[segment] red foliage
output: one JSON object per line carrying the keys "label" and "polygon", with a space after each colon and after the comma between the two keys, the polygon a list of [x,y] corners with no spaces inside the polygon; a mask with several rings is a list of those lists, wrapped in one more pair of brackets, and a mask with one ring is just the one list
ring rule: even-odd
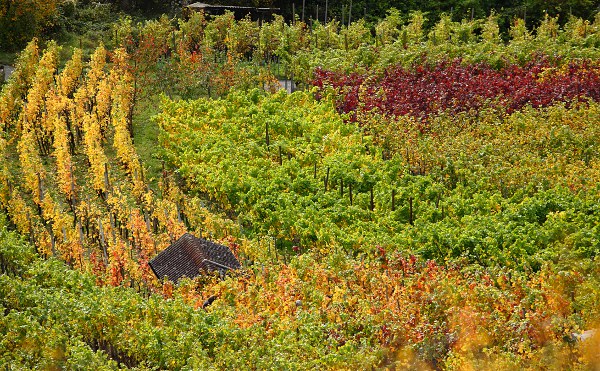
{"label": "red foliage", "polygon": [[451,62],[443,62],[433,66],[421,65],[409,70],[398,66],[386,69],[381,77],[371,73],[360,75],[355,73],[349,75],[316,69],[313,85],[323,89],[329,85],[339,92],[337,106],[340,112],[353,113],[352,120],[356,121],[356,113],[362,110],[366,111],[377,110],[389,116],[409,115],[422,118],[444,111],[456,113],[472,110],[478,110],[487,106],[504,107],[509,113],[525,106],[542,107],[558,102],[588,97],[594,100],[600,100],[600,65],[589,61],[572,62],[559,68],[543,58],[524,66],[510,65],[498,71],[485,63],[465,65],[459,60]]}

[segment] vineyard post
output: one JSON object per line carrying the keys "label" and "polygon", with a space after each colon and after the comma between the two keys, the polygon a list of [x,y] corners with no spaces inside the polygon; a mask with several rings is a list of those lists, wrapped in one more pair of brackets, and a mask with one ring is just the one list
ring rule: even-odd
{"label": "vineyard post", "polygon": [[271,141],[269,137],[269,124],[268,121],[265,125],[265,137],[267,141],[267,146],[268,148],[271,143]]}
{"label": "vineyard post", "polygon": [[175,241],[175,237],[167,227],[169,219],[168,213],[166,209],[164,209],[165,225],[164,227],[166,232],[168,233],[170,242],[172,245]]}
{"label": "vineyard post", "polygon": [[373,190],[373,186],[371,186],[370,193],[370,210],[373,211],[374,211],[374,199]]}
{"label": "vineyard post", "polygon": [[[83,247],[84,243],[84,240],[81,222],[79,218],[77,220],[77,227],[79,238],[80,243]],[[89,244],[87,250],[86,258],[89,258],[90,253],[89,246]]]}
{"label": "vineyard post", "polygon": [[110,187],[109,178],[108,167],[108,163],[105,163],[104,166],[104,175],[105,187],[108,194],[108,192]]}
{"label": "vineyard post", "polygon": [[51,225],[50,227],[49,225],[48,229],[50,236],[51,242],[51,246],[52,256],[56,257],[56,243],[55,236]]}
{"label": "vineyard post", "polygon": [[69,201],[71,205],[71,207],[73,210],[76,205],[75,194],[75,185],[74,181],[73,168],[72,163],[69,164],[70,172],[70,178],[71,182],[70,187],[71,194],[69,197]]}
{"label": "vineyard post", "polygon": [[344,192],[344,188],[343,179],[340,179],[340,198],[343,198]]}
{"label": "vineyard post", "polygon": [[267,243],[267,247],[268,255],[270,258],[271,254],[271,250],[270,239],[271,238],[267,237],[266,241]]}
{"label": "vineyard post", "polygon": [[103,257],[105,265],[108,265],[108,255],[106,247],[105,238],[102,222],[100,217],[97,218],[98,223],[100,242],[103,253]]}
{"label": "vineyard post", "polygon": [[296,13],[295,12],[295,3],[292,3],[292,25],[295,25],[295,17]]}
{"label": "vineyard post", "polygon": [[148,215],[147,211],[144,210],[143,213],[147,229],[148,232],[151,233],[150,219]]}
{"label": "vineyard post", "polygon": [[329,177],[330,173],[330,169],[328,166],[326,173],[326,175],[324,183],[325,192],[327,192],[328,186]]}
{"label": "vineyard post", "polygon": [[396,190],[394,189],[392,189],[391,202],[391,210],[394,211],[395,211],[395,196]]}
{"label": "vineyard post", "polygon": [[304,22],[305,18],[305,0],[303,0],[302,5],[302,22]]}
{"label": "vineyard post", "polygon": [[178,222],[182,223],[181,211],[179,203],[177,201],[176,205],[176,209]]}
{"label": "vineyard post", "polygon": [[39,204],[37,204],[38,212],[41,217],[42,214],[42,210],[41,206],[43,202],[44,198],[44,191],[41,178],[40,173],[37,173],[38,185],[39,200]]}
{"label": "vineyard post", "polygon": [[26,213],[27,222],[29,227],[29,235],[30,243],[34,245],[36,248],[36,252],[37,250],[37,245],[35,245],[34,236],[33,224],[32,223],[31,217],[28,210]]}
{"label": "vineyard post", "polygon": [[315,180],[317,177],[317,163],[315,159],[313,170],[313,176]]}
{"label": "vineyard post", "polygon": [[116,244],[116,237],[115,228],[116,230],[115,219],[113,218],[113,214],[109,212],[110,223],[111,229],[112,239],[113,237],[113,243]]}
{"label": "vineyard post", "polygon": [[[191,228],[191,227],[188,216],[187,215],[187,211],[186,213],[184,209],[182,212],[182,215],[184,224],[188,230]],[[241,223],[240,225],[240,234],[241,232]]]}
{"label": "vineyard post", "polygon": [[43,203],[44,199],[44,191],[41,177],[40,173],[37,173],[38,187],[39,198],[40,204]]}
{"label": "vineyard post", "polygon": [[352,207],[353,203],[353,198],[352,187],[352,183],[349,183],[349,196],[350,204]]}
{"label": "vineyard post", "polygon": [[278,147],[279,151],[279,165],[282,165],[282,147],[280,146]]}
{"label": "vineyard post", "polygon": [[328,0],[326,0],[325,3],[325,9],[324,22],[325,26],[327,26],[328,16]]}
{"label": "vineyard post", "polygon": [[162,195],[160,195],[164,198],[166,186],[166,179],[165,164],[163,159],[162,164],[162,187],[161,191]]}
{"label": "vineyard post", "polygon": [[409,204],[409,223],[410,225],[414,225],[413,212],[413,200],[412,196],[408,198]]}
{"label": "vineyard post", "polygon": [[348,17],[348,27],[350,27],[351,21],[352,4],[352,0],[350,0],[349,10]]}
{"label": "vineyard post", "polygon": [[89,223],[89,214],[88,209],[90,204],[89,202],[89,198],[86,194],[86,198],[85,217],[85,221],[86,233],[86,237],[90,238],[89,237],[90,230]]}

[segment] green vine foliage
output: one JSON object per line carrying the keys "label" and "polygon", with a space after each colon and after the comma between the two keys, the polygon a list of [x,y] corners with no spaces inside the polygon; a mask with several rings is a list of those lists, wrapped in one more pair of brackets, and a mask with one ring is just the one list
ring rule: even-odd
{"label": "green vine foliage", "polygon": [[568,108],[561,104],[544,109],[527,109],[508,115],[494,111],[480,112],[477,117],[440,115],[432,120],[427,135],[415,119],[403,118],[395,122],[374,116],[367,124],[367,129],[346,122],[334,112],[331,95],[317,102],[309,92],[269,95],[254,91],[248,93],[236,92],[221,100],[165,101],[157,120],[162,129],[161,138],[165,159],[174,167],[189,191],[209,197],[218,207],[231,213],[248,235],[269,236],[276,239],[277,247],[308,249],[325,252],[341,247],[351,254],[370,254],[378,245],[408,251],[439,260],[463,258],[478,264],[539,268],[546,259],[564,254],[589,258],[596,255],[600,246],[584,235],[594,232],[597,166],[591,151],[597,146],[597,103],[584,103]]}
{"label": "green vine foliage", "polygon": [[[389,117],[357,105],[356,120],[337,111],[343,95],[331,89],[269,94],[270,69],[276,64],[299,81],[309,80],[316,65],[340,71],[378,73],[391,63],[415,66],[463,55],[463,63],[485,61],[496,66],[552,55],[559,61],[537,78],[564,74],[573,59],[598,60],[598,23],[572,18],[563,28],[549,16],[533,33],[516,19],[508,43],[500,39],[496,18],[458,22],[446,16],[428,30],[424,13],[413,13],[406,25],[394,11],[371,34],[367,23],[287,24],[280,18],[259,28],[248,20],[236,21],[228,14],[210,21],[198,15],[176,27],[166,18],[138,25],[124,19],[116,28],[115,43],[127,48],[91,64],[75,77],[78,86],[61,100],[46,91],[36,93],[40,54],[34,41],[22,56],[14,76],[1,91],[0,108],[4,134],[0,142],[4,163],[0,199],[8,215],[0,221],[0,364],[23,369],[370,369],[533,369],[545,364],[567,369],[597,369],[598,334],[587,343],[572,342],[572,334],[597,326],[600,276],[599,141],[600,104],[590,99],[514,109],[491,104],[477,111],[436,111],[424,120],[408,116]],[[122,96],[105,93],[131,87],[130,73],[136,77],[132,92],[166,92],[155,122],[159,127],[157,160],[166,163],[158,179],[151,179],[140,160],[139,172],[128,171],[108,146],[102,180],[107,192],[94,192],[89,164],[79,147],[73,152],[76,176],[70,188],[77,200],[66,198],[55,177],[59,156],[39,155],[46,178],[26,187],[15,147],[20,142],[35,154],[45,134],[17,128],[30,122],[17,120],[32,101],[61,103],[61,115],[70,120],[73,144],[81,142],[81,125],[90,127],[103,106],[114,107]],[[245,267],[223,279],[208,275],[178,283],[156,281],[147,261],[183,232],[201,233],[231,246]],[[114,121],[104,126],[107,143],[115,141]],[[125,136],[129,153],[135,158],[134,138]],[[33,194],[44,193],[44,204],[36,205]],[[71,139],[62,134],[63,155]],[[249,30],[257,31],[255,39],[242,37]],[[52,116],[40,111],[40,121]],[[62,78],[48,80],[51,87]]]}

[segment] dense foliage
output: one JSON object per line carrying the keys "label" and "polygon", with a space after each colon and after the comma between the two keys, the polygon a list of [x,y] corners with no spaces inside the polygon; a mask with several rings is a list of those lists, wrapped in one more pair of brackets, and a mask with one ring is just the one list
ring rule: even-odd
{"label": "dense foliage", "polygon": [[572,62],[562,66],[553,65],[545,61],[538,60],[522,66],[508,65],[497,71],[486,64],[473,64],[461,65],[460,60],[451,63],[443,62],[433,66],[417,66],[413,71],[398,67],[392,67],[386,70],[381,77],[370,75],[347,75],[317,69],[313,84],[322,89],[329,86],[341,91],[342,97],[337,106],[343,113],[352,113],[355,121],[358,115],[372,113],[395,117],[410,115],[417,117],[425,117],[446,111],[452,114],[468,111],[475,112],[487,108],[502,108],[509,114],[528,105],[535,108],[544,107],[561,102],[570,102],[589,98],[595,101],[600,101],[600,65],[591,61]]}
{"label": "dense foliage", "polygon": [[58,16],[59,0],[46,0],[42,1],[34,0],[2,0],[0,3],[0,51],[11,51],[20,48],[25,44],[33,37],[40,34],[53,26]]}
{"label": "dense foliage", "polygon": [[[372,28],[366,23],[287,23],[280,17],[260,25],[248,19],[236,20],[230,12],[207,20],[201,13],[175,24],[167,17],[139,24],[126,17],[113,25],[109,36],[92,50],[63,48],[51,41],[42,48],[34,38],[19,57],[14,74],[0,92],[0,207],[0,364],[17,368],[180,369],[358,369],[377,368],[456,369],[535,369],[541,365],[580,370],[597,368],[598,335],[585,342],[573,341],[573,334],[598,326],[600,227],[600,131],[599,22],[572,17],[563,25],[559,18],[545,17],[532,33],[519,18],[511,24],[509,41],[502,40],[497,16],[458,22],[445,15],[429,30],[423,13],[412,13],[408,19],[393,10]],[[244,266],[223,279],[206,274],[177,284],[155,279],[147,262],[186,231],[227,244]],[[318,86],[294,93],[276,92],[275,75]]]}
{"label": "dense foliage", "polygon": [[[538,267],[549,257],[566,253],[593,258],[599,250],[596,240],[578,239],[588,233],[595,235],[598,165],[597,159],[599,110],[598,103],[582,103],[570,108],[560,104],[543,110],[531,108],[506,115],[502,112],[482,111],[474,119],[467,116],[440,116],[430,121],[424,134],[422,122],[407,117],[398,122],[372,115],[365,124],[373,136],[367,136],[355,125],[346,124],[336,115],[330,99],[317,103],[309,92],[264,96],[256,92],[233,93],[226,99],[218,101],[167,102],[158,120],[163,130],[161,145],[190,190],[210,198],[224,210],[237,215],[240,228],[277,239],[278,246],[329,251],[341,246],[350,254],[373,253],[380,246],[407,251],[438,259],[462,257],[487,265],[532,265]],[[561,213],[574,214],[556,219]]]}
{"label": "dense foliage", "polygon": [[[486,270],[476,266],[451,265],[447,267],[383,252],[375,261],[363,262],[334,254],[319,263],[311,253],[296,258],[289,264],[247,270],[243,275],[222,281],[185,282],[174,292],[144,297],[130,289],[95,286],[93,277],[74,271],[55,259],[42,260],[18,236],[3,229],[0,233],[0,308],[3,312],[0,322],[0,362],[16,367],[49,367],[113,369],[117,367],[187,369],[228,368],[293,369],[389,367],[395,368],[441,366],[447,369],[482,368],[535,368],[539,363],[582,368],[598,363],[594,344],[570,344],[563,339],[598,315],[596,286],[600,275],[595,261],[574,271],[546,265],[540,272],[526,274],[505,269]],[[202,309],[200,296],[219,295],[210,307]]]}

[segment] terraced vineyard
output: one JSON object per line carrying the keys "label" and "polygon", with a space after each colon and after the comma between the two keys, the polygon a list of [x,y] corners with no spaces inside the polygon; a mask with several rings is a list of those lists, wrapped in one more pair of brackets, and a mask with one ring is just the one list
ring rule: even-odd
{"label": "terraced vineyard", "polygon": [[[166,19],[133,25],[125,20],[115,25],[115,40],[88,52],[33,40],[21,54],[15,72],[0,93],[2,175],[0,185],[1,220],[0,245],[0,364],[18,368],[179,369],[371,369],[536,369],[542,366],[581,370],[599,367],[597,335],[586,341],[574,341],[572,335],[599,325],[600,177],[600,21],[571,20],[561,27],[549,16],[533,33],[516,19],[508,43],[501,40],[493,19],[456,23],[444,18],[426,34],[417,12],[402,26],[393,22],[392,14],[375,26],[375,39],[361,20],[351,26],[287,24],[280,17],[261,26],[228,14],[208,20],[198,14],[174,26]],[[228,245],[244,267],[224,278],[207,275],[174,283],[156,280],[147,262],[186,231]],[[302,89],[291,94],[273,91],[276,70],[294,78]],[[250,28],[258,33],[258,39],[243,38]]]}

